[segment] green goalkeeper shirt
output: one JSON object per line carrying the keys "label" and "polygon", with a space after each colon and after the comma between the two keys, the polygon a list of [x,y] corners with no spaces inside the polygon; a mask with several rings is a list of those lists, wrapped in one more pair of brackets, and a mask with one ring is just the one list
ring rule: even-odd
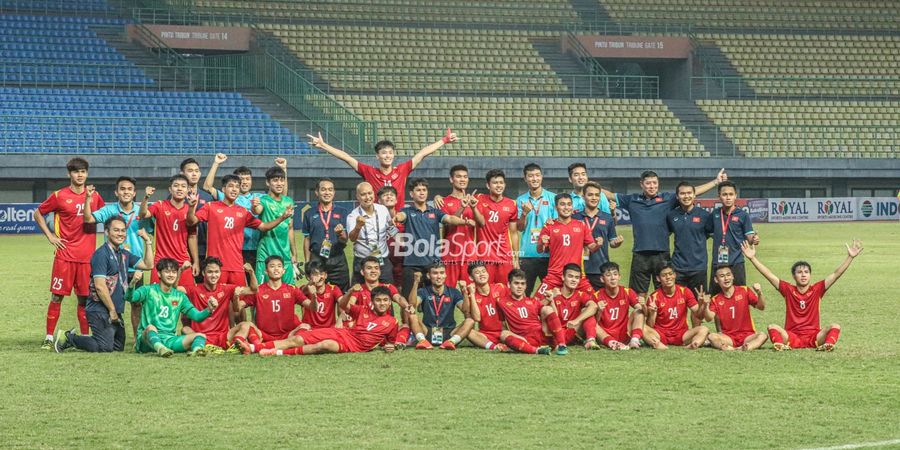
{"label": "green goalkeeper shirt", "polygon": [[151,284],[135,289],[129,289],[125,296],[128,302],[141,304],[141,319],[138,329],[138,336],[142,334],[144,329],[151,325],[155,326],[159,333],[175,335],[180,316],[184,312],[192,321],[199,322],[204,320],[211,314],[207,308],[202,311],[196,309],[184,293],[174,288],[167,293],[163,292],[159,284]]}
{"label": "green goalkeeper shirt", "polygon": [[[257,261],[264,261],[267,257],[275,255],[281,256],[288,265],[291,260],[291,250],[290,245],[289,232],[293,224],[293,217],[284,221],[274,228],[263,233],[260,238],[257,249]],[[276,220],[284,213],[288,206],[294,205],[294,200],[287,196],[282,196],[279,200],[275,200],[268,193],[259,198],[264,211],[258,217],[263,222],[268,222]]]}

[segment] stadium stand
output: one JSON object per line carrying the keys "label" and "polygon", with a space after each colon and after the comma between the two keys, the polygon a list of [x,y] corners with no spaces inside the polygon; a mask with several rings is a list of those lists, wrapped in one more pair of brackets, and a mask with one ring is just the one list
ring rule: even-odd
{"label": "stadium stand", "polygon": [[95,13],[107,13],[115,11],[105,0],[79,0],[75,1],[71,0],[0,0],[0,10],[13,11],[41,11],[64,12]]}

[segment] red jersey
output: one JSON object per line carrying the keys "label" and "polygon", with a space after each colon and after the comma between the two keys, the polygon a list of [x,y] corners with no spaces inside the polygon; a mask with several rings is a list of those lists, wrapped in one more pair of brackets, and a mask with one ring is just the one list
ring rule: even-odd
{"label": "red jersey", "polygon": [[478,238],[475,258],[488,262],[495,262],[508,263],[512,261],[509,230],[509,224],[518,220],[518,209],[514,200],[504,197],[499,201],[494,201],[488,194],[480,194],[476,196],[479,201],[477,208],[485,220],[485,225],[477,228]]}
{"label": "red jersey", "polygon": [[205,283],[187,287],[187,296],[195,308],[201,311],[207,307],[209,298],[216,298],[219,305],[209,317],[201,322],[191,322],[191,327],[195,332],[202,333],[212,333],[227,334],[230,327],[229,314],[231,310],[231,303],[237,285],[218,283],[213,291],[208,290]]}
{"label": "red jersey", "polygon": [[[70,187],[66,187],[52,193],[45,201],[38,206],[38,211],[42,216],[54,212],[54,222],[53,226],[55,235],[64,241],[65,248],[55,250],[55,257],[63,261],[83,263],[89,263],[96,248],[96,224],[84,224],[84,206],[86,191],[79,194],[75,193]],[[100,194],[95,192],[92,197],[91,210],[96,211],[102,208],[105,204]]]}
{"label": "red jersey", "polygon": [[350,335],[353,339],[360,350],[365,351],[369,351],[385,341],[389,342],[393,342],[396,338],[398,327],[397,321],[389,312],[382,315],[377,315],[367,308],[362,307],[358,305],[353,305],[350,309],[350,315],[354,318],[355,322],[354,327],[350,329]]}
{"label": "red jersey", "polygon": [[750,306],[758,304],[758,297],[751,289],[746,286],[735,286],[731,297],[726,297],[724,293],[720,293],[713,297],[709,306],[710,311],[714,312],[717,316],[721,325],[722,334],[730,335],[749,333],[754,333],[755,329],[750,310]]}
{"label": "red jersey", "polygon": [[325,283],[324,292],[317,294],[317,303],[315,311],[312,309],[313,303],[303,310],[302,323],[308,324],[312,329],[323,328],[330,328],[336,326],[336,306],[338,301],[343,294],[340,288],[334,285]]}
{"label": "red jersey", "polygon": [[687,310],[699,304],[690,289],[676,284],[674,294],[670,297],[666,296],[661,287],[651,294],[650,298],[655,300],[657,307],[657,316],[655,324],[653,328],[660,332],[670,336],[681,335],[688,331],[687,321],[688,317]]}
{"label": "red jersey", "polygon": [[392,186],[396,189],[397,193],[398,206],[397,210],[402,209],[406,201],[405,192],[408,176],[413,171],[412,160],[409,160],[391,169],[387,174],[383,173],[380,169],[363,163],[358,163],[357,168],[357,173],[367,182],[371,184],[376,194],[381,187],[386,186]]}
{"label": "red jersey", "polygon": [[565,327],[569,321],[577,317],[588,302],[593,301],[593,295],[580,290],[576,290],[567,298],[561,293],[553,298],[560,320],[562,326]]}
{"label": "red jersey", "polygon": [[223,264],[222,271],[242,272],[243,261],[242,250],[244,243],[244,231],[245,227],[258,228],[262,222],[251,214],[247,209],[236,204],[228,206],[223,201],[216,201],[208,204],[195,213],[197,218],[207,222],[207,256],[213,256],[221,259]]}
{"label": "red jersey", "polygon": [[148,209],[154,219],[156,235],[154,261],[156,262],[163,258],[171,258],[181,263],[190,260],[187,243],[188,236],[196,233],[196,226],[188,227],[186,222],[188,206],[185,202],[181,208],[174,207],[168,199],[151,204]]}
{"label": "red jersey", "polygon": [[[472,246],[474,242],[474,228],[469,226],[463,225],[456,226],[452,225],[444,225],[444,238],[447,242],[444,245],[442,260],[445,262],[468,262],[471,258],[469,254],[474,250]],[[444,206],[440,209],[448,215],[454,215],[462,207],[462,200],[453,196],[448,196],[444,198]],[[474,214],[471,208],[465,208],[462,217],[463,219],[474,220]]]}
{"label": "red jersey", "polygon": [[598,324],[605,329],[610,330],[625,326],[627,326],[629,312],[629,308],[639,304],[638,298],[634,290],[620,286],[615,296],[610,296],[605,289],[602,288],[596,292],[596,299],[598,306],[601,301],[606,303],[604,308],[598,311],[597,318]]}
{"label": "red jersey", "polygon": [[[356,305],[364,306],[370,310],[373,309],[373,304],[371,294],[371,290],[365,283],[361,284],[362,290],[358,292],[351,294],[356,297]],[[399,295],[397,288],[391,284],[378,282],[372,289],[379,286],[383,286],[388,288],[391,294],[392,302],[396,295]]]}
{"label": "red jersey", "polygon": [[786,301],[786,311],[785,330],[800,334],[812,334],[820,332],[820,323],[819,310],[820,302],[826,291],[824,280],[815,283],[804,293],[800,293],[795,286],[785,281],[781,280],[779,284],[779,291]]}
{"label": "red jersey", "polygon": [[277,289],[271,288],[268,283],[260,284],[257,294],[244,296],[243,300],[247,305],[256,307],[256,326],[265,333],[272,336],[286,336],[291,331],[301,324],[295,313],[295,306],[300,305],[307,299],[301,291],[294,286],[284,283]]}
{"label": "red jersey", "polygon": [[555,275],[562,278],[563,274],[563,268],[568,264],[582,265],[584,247],[592,244],[594,240],[590,231],[582,221],[571,220],[566,224],[556,221],[551,225],[546,225],[541,229],[540,236],[541,241],[544,236],[549,236],[550,240],[548,245],[550,258],[547,273],[549,275]]}
{"label": "red jersey", "polygon": [[515,300],[510,295],[498,301],[499,308],[507,324],[510,331],[518,335],[523,336],[530,334],[542,332],[542,325],[540,311],[543,305],[540,301],[529,297],[524,297],[519,300]]}
{"label": "red jersey", "polygon": [[475,302],[480,311],[481,319],[478,330],[486,332],[494,332],[498,333],[502,331],[502,321],[499,309],[498,302],[506,297],[506,288],[503,284],[499,284],[490,285],[490,292],[486,295],[482,295],[476,288],[475,295]]}

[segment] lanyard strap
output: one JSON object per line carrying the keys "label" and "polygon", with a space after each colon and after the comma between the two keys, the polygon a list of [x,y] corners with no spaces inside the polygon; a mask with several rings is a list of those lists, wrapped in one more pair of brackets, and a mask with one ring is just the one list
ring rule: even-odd
{"label": "lanyard strap", "polygon": [[327,210],[328,221],[325,220],[325,215],[320,204],[318,208],[319,212],[319,216],[320,220],[324,226],[325,232],[325,239],[328,240],[330,239],[330,224],[332,217],[331,213],[332,209]]}
{"label": "lanyard strap", "polygon": [[443,295],[440,297],[441,301],[438,300],[436,293],[432,294],[432,303],[434,308],[436,319],[436,323],[439,323],[440,319],[440,312],[443,306]]}
{"label": "lanyard strap", "polygon": [[593,236],[593,231],[600,219],[598,216],[593,217],[593,220],[587,216],[586,217],[585,215],[584,220],[585,225],[589,227],[590,235]]}
{"label": "lanyard strap", "polygon": [[[365,224],[362,231],[363,239],[366,243],[365,245],[371,250],[378,246],[378,242],[380,234],[379,230],[380,226],[380,221],[379,221],[377,208],[373,208],[374,217],[375,221],[375,239],[372,245],[370,247],[367,230],[368,223]],[[365,211],[364,211],[360,205],[359,210],[359,214],[365,216]]]}
{"label": "lanyard strap", "polygon": [[537,200],[537,205],[533,202],[530,196],[528,200],[533,208],[532,212],[535,217],[534,223],[536,228],[539,224],[539,218],[540,210],[543,205],[543,197],[539,197]]}
{"label": "lanyard strap", "polygon": [[[126,213],[122,209],[120,204],[116,202],[117,208],[119,211],[119,215],[124,218],[128,218],[126,225],[126,233],[130,229],[130,225],[134,220],[137,215],[137,211],[134,211],[134,203],[132,206],[132,213]],[[130,214],[130,218],[129,215]]]}
{"label": "lanyard strap", "polygon": [[724,214],[724,210],[720,210],[720,217],[722,228],[722,232],[723,232],[721,241],[722,245],[725,245],[728,228],[730,225],[730,220],[734,210],[733,208],[732,211],[728,214],[727,219]]}

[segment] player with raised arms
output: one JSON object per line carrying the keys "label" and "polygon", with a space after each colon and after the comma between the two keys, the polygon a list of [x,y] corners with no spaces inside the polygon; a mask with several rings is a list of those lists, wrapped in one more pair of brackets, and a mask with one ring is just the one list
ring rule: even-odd
{"label": "player with raised arms", "polygon": [[754,283],[752,287],[734,285],[734,275],[730,266],[719,266],[714,271],[715,280],[720,289],[719,293],[713,296],[703,291],[702,286],[697,291],[702,305],[701,310],[706,321],[716,321],[720,329],[718,333],[711,333],[708,337],[712,347],[725,351],[733,351],[738,348],[743,351],[755,350],[763,345],[767,339],[766,334],[755,330],[750,310],[751,306],[761,311],[765,309],[765,300],[759,283]]}
{"label": "player with raised arms", "polygon": [[[139,215],[141,219],[150,219],[154,220],[155,238],[155,263],[164,258],[175,259],[180,265],[186,262],[199,268],[200,264],[199,259],[198,227],[189,227],[187,223],[187,216],[188,206],[186,200],[189,190],[189,184],[187,178],[179,174],[172,177],[169,184],[169,199],[150,203],[150,199],[156,191],[155,187],[149,186],[145,187],[145,195],[141,204]],[[183,271],[177,285],[186,288],[195,284],[192,271]],[[151,273],[151,283],[159,282],[159,276],[154,267]]]}

